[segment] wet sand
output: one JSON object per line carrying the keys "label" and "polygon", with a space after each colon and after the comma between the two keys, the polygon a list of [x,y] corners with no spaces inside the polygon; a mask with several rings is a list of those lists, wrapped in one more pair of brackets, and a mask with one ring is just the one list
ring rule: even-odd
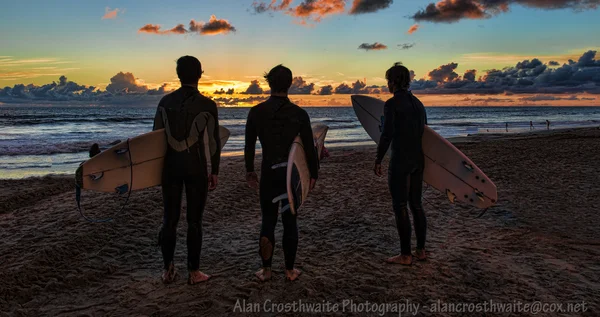
{"label": "wet sand", "polygon": [[[418,316],[455,316],[464,314],[432,313],[430,308],[435,302],[456,303],[503,302],[586,303],[587,313],[544,313],[539,316],[592,316],[600,314],[600,185],[600,129],[574,129],[553,132],[498,136],[474,136],[455,143],[497,184],[500,201],[479,219],[479,211],[463,205],[451,205],[443,195],[430,188],[425,194],[425,209],[428,216],[428,261],[404,267],[385,264],[383,259],[399,253],[399,243],[385,178],[377,178],[371,173],[375,147],[334,149],[322,165],[320,181],[299,216],[300,239],[297,266],[303,273],[297,282],[285,282],[281,241],[281,222],[277,226],[273,281],[262,284],[253,275],[260,265],[258,250],[260,211],[257,193],[245,187],[242,157],[223,158],[219,189],[210,193],[204,219],[204,242],[200,268],[214,277],[204,285],[186,285],[185,212],[181,216],[176,259],[181,279],[167,287],[160,282],[162,259],[156,243],[162,215],[162,199],[159,187],[133,193],[125,212],[116,214],[122,200],[110,195],[83,193],[84,209],[89,216],[100,217],[115,216],[114,222],[97,224],[84,221],[75,208],[73,182],[71,177],[51,177],[0,181],[0,315],[46,316],[67,315],[79,316],[126,315],[167,316],[232,315],[237,301],[283,303],[301,300],[306,303],[340,303],[344,301],[386,303],[410,301],[421,306]],[[331,315],[373,315],[339,310]],[[248,315],[277,315],[265,311]],[[492,316],[528,315],[487,313]]]}

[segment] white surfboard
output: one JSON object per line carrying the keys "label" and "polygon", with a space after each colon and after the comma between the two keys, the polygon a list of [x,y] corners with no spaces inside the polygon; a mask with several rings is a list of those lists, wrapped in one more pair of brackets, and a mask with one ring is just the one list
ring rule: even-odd
{"label": "white surfboard", "polygon": [[[289,208],[293,215],[295,214],[307,198],[310,191],[310,174],[304,149],[301,138],[297,136],[292,144],[288,158],[286,183],[287,187],[287,196],[289,203]],[[313,124],[312,127],[314,144],[308,146],[315,146],[319,161],[320,161],[326,135],[329,127],[323,124]],[[282,212],[288,207],[282,206]]]}
{"label": "white surfboard", "polygon": [[[121,193],[153,187],[161,184],[164,159],[167,148],[166,135],[163,128],[130,139],[120,143],[102,152],[85,162],[76,171],[76,183],[83,189],[104,192],[116,192]],[[221,141],[222,148],[229,138],[231,132],[226,128],[220,125],[219,130]],[[208,146],[205,146],[205,155],[210,165],[210,156]],[[204,144],[208,144],[208,134],[204,133]]]}
{"label": "white surfboard", "polygon": [[[481,208],[487,208],[495,204],[497,200],[497,189],[494,183],[465,155],[447,140],[426,125],[422,139],[425,158],[424,181],[447,196],[451,202],[458,201]],[[384,111],[384,101],[371,97],[354,94],[351,98],[354,109],[359,120],[366,131],[375,142],[379,144]]]}

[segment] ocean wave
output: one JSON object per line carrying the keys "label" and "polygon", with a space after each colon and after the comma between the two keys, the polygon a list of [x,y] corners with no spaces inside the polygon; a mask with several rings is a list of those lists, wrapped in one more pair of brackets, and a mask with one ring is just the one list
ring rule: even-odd
{"label": "ocean wave", "polygon": [[0,126],[24,126],[29,125],[52,124],[84,123],[115,123],[130,122],[151,121],[155,118],[151,117],[144,117],[136,118],[128,117],[86,118],[81,117],[77,118],[46,118],[24,119],[16,119],[4,118],[0,119]]}

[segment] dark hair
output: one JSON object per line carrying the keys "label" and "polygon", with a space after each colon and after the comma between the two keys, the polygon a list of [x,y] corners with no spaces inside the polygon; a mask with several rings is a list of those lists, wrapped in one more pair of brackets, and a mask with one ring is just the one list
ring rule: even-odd
{"label": "dark hair", "polygon": [[279,92],[283,92],[287,93],[292,83],[293,78],[292,73],[290,69],[280,64],[271,69],[269,72],[264,75],[264,77],[268,83],[270,88],[272,92],[278,93]]}
{"label": "dark hair", "polygon": [[397,89],[409,90],[411,78],[410,71],[404,66],[403,66],[401,62],[397,62],[390,68],[386,72],[385,76],[388,81],[392,82]]}
{"label": "dark hair", "polygon": [[177,60],[177,64],[176,71],[179,78],[182,84],[196,84],[200,78],[202,73],[203,73],[201,64],[199,60],[195,57],[186,55],[181,57]]}

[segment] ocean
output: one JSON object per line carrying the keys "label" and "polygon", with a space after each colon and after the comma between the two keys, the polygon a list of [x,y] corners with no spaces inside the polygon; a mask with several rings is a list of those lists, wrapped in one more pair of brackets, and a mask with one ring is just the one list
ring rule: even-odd
{"label": "ocean", "polygon": [[[0,179],[19,178],[52,174],[72,174],[80,163],[87,158],[87,152],[91,144],[98,143],[105,148],[111,143],[117,140],[123,140],[148,132],[152,129],[155,108],[145,107],[96,106],[92,107],[38,106],[0,106]],[[430,127],[445,137],[454,137],[480,133],[505,133],[506,122],[510,133],[529,131],[529,123],[533,120],[535,130],[546,129],[546,120],[551,121],[551,129],[600,125],[600,107],[426,107]],[[351,107],[307,107],[312,123],[319,122],[327,124],[330,128],[326,142],[326,147],[354,146],[374,144],[359,123]],[[223,155],[238,155],[242,153],[244,144],[244,127],[249,108],[219,108],[220,124],[231,130],[231,137],[225,147]]]}

